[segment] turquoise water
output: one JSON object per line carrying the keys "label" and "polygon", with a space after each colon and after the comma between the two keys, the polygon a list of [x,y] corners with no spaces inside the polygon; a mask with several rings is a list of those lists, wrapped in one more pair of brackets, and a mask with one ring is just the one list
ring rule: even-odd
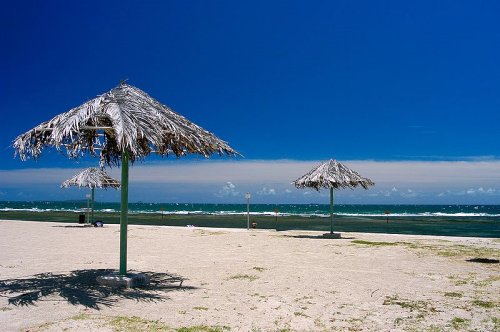
{"label": "turquoise water", "polygon": [[[500,218],[500,205],[335,205],[334,213],[339,216],[362,217],[385,217],[386,210],[391,217],[434,217],[455,219],[475,217]],[[129,203],[129,213],[159,213],[181,215],[237,215],[246,214],[247,208],[245,204],[211,204],[175,203]],[[266,215],[275,216],[277,210],[278,216],[329,217],[329,205],[321,204],[252,204],[249,211],[253,215]],[[34,201],[30,202],[22,201],[0,201],[0,211],[52,212],[57,211],[77,212],[86,207],[86,202],[82,201]],[[120,203],[95,202],[95,211],[102,213],[111,213],[120,211]]]}
{"label": "turquoise water", "polygon": [[[343,232],[359,232],[434,235],[484,237],[500,238],[500,205],[335,205],[334,231]],[[193,225],[207,227],[247,228],[246,204],[178,204],[130,203],[129,224],[176,226]],[[257,223],[259,228],[282,230],[305,230],[330,231],[329,205],[317,204],[252,204],[250,208],[250,220]],[[50,221],[69,223],[76,223],[80,214],[84,211],[87,203],[83,201],[51,202],[40,201],[36,202],[5,202],[0,202],[0,219]],[[120,223],[119,213],[120,207],[119,203],[96,202],[95,207],[96,220],[100,220],[107,224]],[[388,218],[385,211],[389,212]]]}

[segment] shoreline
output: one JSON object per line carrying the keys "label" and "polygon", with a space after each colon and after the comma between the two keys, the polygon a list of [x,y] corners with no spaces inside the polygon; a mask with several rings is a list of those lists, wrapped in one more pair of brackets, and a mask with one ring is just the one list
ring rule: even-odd
{"label": "shoreline", "polygon": [[[402,234],[471,237],[500,238],[500,218],[458,218],[454,219],[437,217],[413,218],[403,217],[405,218],[390,217],[388,224],[385,217],[376,218],[372,217],[346,217],[334,216],[334,231],[343,232],[360,232],[390,234]],[[168,226],[178,226],[195,225],[200,227],[247,228],[247,217],[243,215],[165,215],[149,214],[129,214],[129,224]],[[250,222],[257,222],[257,229],[274,229],[278,231],[293,230],[330,232],[330,218],[318,217],[286,217],[260,216],[250,216]],[[17,212],[0,212],[0,219],[21,220],[31,220],[41,222],[56,222],[77,224],[79,213],[69,212],[39,212],[35,213]],[[119,213],[95,213],[95,220],[99,220],[107,224],[118,224],[120,219]]]}
{"label": "shoreline", "polygon": [[[297,233],[320,237],[329,232],[313,230],[292,230],[294,229],[280,231],[275,229],[251,229],[232,227],[212,227],[196,226],[194,225],[189,227],[180,225],[162,225],[140,224],[128,224],[128,229],[132,229],[136,227],[141,228],[149,228],[154,229],[158,228],[173,229],[185,229],[215,232],[220,231],[235,233],[249,232],[254,233],[271,233],[276,234]],[[498,241],[500,242],[500,238],[492,237],[455,236],[420,234],[409,234],[370,232],[346,232],[334,231],[334,233],[340,233],[345,234],[347,238],[354,235],[365,236],[375,236],[393,238],[400,238],[434,240],[462,241],[473,240]],[[57,226],[60,224],[66,224],[70,222],[56,222],[40,220],[24,220],[0,219],[0,222],[41,223],[49,224],[53,227]],[[95,227],[76,223],[74,224],[75,228],[88,228],[92,229]],[[108,223],[103,227],[112,227],[119,228],[119,223]]]}

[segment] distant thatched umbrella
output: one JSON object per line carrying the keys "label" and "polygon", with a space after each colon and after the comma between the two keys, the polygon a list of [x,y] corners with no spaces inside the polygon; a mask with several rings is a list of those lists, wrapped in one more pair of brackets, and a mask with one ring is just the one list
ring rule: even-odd
{"label": "distant thatched umbrella", "polygon": [[67,188],[71,186],[86,187],[91,188],[91,221],[94,222],[94,208],[95,188],[113,188],[117,189],[120,187],[120,183],[116,180],[109,176],[103,169],[93,168],[88,168],[83,171],[79,173],[71,178],[65,181],[61,184],[61,188]]}
{"label": "distant thatched umbrella", "polygon": [[368,189],[369,186],[373,186],[374,182],[367,178],[362,177],[356,172],[335,160],[329,160],[313,169],[308,173],[293,182],[294,185],[298,188],[313,188],[318,191],[322,188],[330,189],[330,208],[331,230],[330,234],[333,234],[333,190],[348,188],[353,189],[358,186]]}
{"label": "distant thatched umbrella", "polygon": [[215,153],[232,156],[239,155],[228,144],[209,132],[191,122],[168,107],[155,100],[143,91],[121,81],[119,86],[67,112],[63,113],[19,136],[14,140],[13,145],[22,160],[38,157],[45,146],[51,146],[60,151],[65,151],[69,158],[76,158],[87,153],[101,158],[101,162],[110,165],[122,165],[121,183],[120,274],[126,275],[128,192],[128,171],[129,161],[133,163],[153,152],[161,156],[173,154],[177,157],[192,153],[199,154],[208,157]]}

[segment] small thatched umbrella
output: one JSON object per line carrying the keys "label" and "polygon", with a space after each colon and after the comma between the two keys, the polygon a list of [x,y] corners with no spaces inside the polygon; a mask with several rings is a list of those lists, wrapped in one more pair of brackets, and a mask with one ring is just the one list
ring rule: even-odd
{"label": "small thatched umbrella", "polygon": [[369,186],[373,186],[374,182],[367,178],[362,177],[356,172],[335,160],[330,160],[323,163],[313,169],[308,173],[293,182],[296,187],[300,189],[305,188],[312,188],[318,191],[322,188],[330,189],[330,211],[331,227],[330,234],[333,234],[333,201],[334,197],[333,190],[343,189],[348,188],[353,189],[358,186],[368,189]]}
{"label": "small thatched umbrella", "polygon": [[117,189],[120,187],[120,183],[116,180],[109,176],[103,169],[93,168],[88,168],[69,179],[68,179],[61,184],[61,188],[67,188],[71,186],[86,187],[91,188],[91,221],[94,222],[94,210],[95,188],[113,188]]}
{"label": "small thatched umbrella", "polygon": [[228,144],[151,97],[142,90],[121,82],[119,86],[65,113],[60,114],[19,136],[14,140],[13,145],[22,160],[38,157],[45,146],[50,146],[66,153],[69,158],[76,158],[87,153],[93,156],[99,156],[102,163],[110,165],[121,165],[120,264],[120,275],[126,275],[128,192],[128,165],[143,159],[152,152],[164,156],[172,154],[178,157],[191,153],[200,154],[207,157],[215,153],[232,156],[239,155]]}

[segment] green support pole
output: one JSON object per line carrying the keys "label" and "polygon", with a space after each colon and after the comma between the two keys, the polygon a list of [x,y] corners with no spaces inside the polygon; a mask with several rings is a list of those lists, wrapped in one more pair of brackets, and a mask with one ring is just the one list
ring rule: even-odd
{"label": "green support pole", "polygon": [[95,192],[95,188],[92,188],[91,191],[91,222],[94,222],[94,204],[95,194],[94,196]]}
{"label": "green support pole", "polygon": [[89,222],[89,199],[88,194],[86,195],[87,201],[87,207],[85,213],[86,220],[85,223],[88,224]]}
{"label": "green support pole", "polygon": [[127,221],[128,213],[128,159],[128,154],[126,151],[122,153],[121,164],[121,203],[120,226],[120,266],[119,275],[126,275],[127,267],[127,229],[128,219]]}
{"label": "green support pole", "polygon": [[330,233],[333,234],[333,211],[334,197],[333,188],[330,188],[330,213],[331,225],[331,229]]}

